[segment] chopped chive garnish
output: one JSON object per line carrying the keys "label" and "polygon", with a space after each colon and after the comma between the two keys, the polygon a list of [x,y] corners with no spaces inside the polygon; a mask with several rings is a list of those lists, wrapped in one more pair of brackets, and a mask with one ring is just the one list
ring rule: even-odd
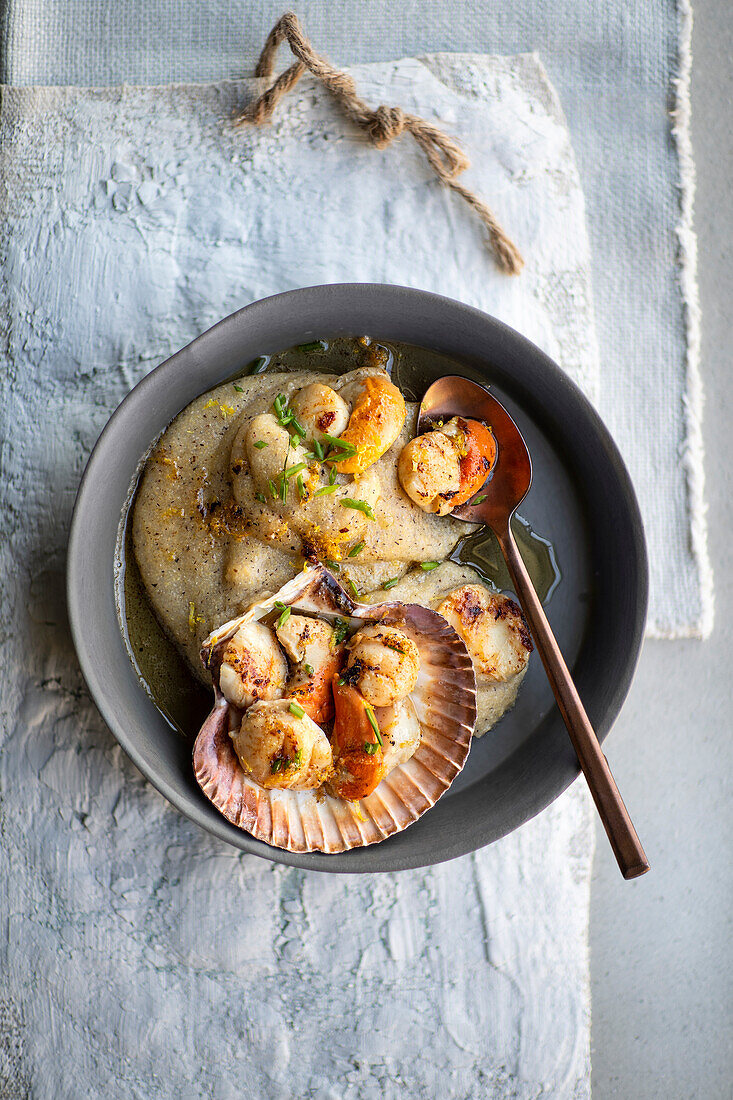
{"label": "chopped chive garnish", "polygon": [[299,473],[307,468],[307,462],[301,462],[291,467],[287,468],[283,471],[283,475],[285,478],[289,478]]}
{"label": "chopped chive garnish", "polygon": [[306,494],[302,474],[299,474],[297,478],[297,486],[298,490],[299,498],[302,502],[306,498]]}
{"label": "chopped chive garnish", "polygon": [[429,561],[420,563],[420,568],[425,571],[430,571],[436,569],[440,563],[435,561]]}
{"label": "chopped chive garnish", "polygon": [[291,418],[290,422],[295,431],[303,438],[305,438],[307,434],[306,430],[300,423],[295,415],[291,413]]}
{"label": "chopped chive garnish", "polygon": [[266,496],[261,492],[257,492],[255,495],[256,500],[257,500],[262,503],[266,503]]}
{"label": "chopped chive garnish", "polygon": [[275,774],[279,772],[284,768],[285,764],[285,760],[281,757],[276,757],[271,763],[271,773]]}
{"label": "chopped chive garnish", "polygon": [[294,766],[296,769],[300,768],[302,760],[302,750],[299,748],[295,754],[293,761]]}
{"label": "chopped chive garnish", "polygon": [[375,516],[372,508],[367,502],[350,498],[342,498],[340,502],[342,505],[348,508],[361,511],[364,514],[371,520],[375,520]]}
{"label": "chopped chive garnish", "polygon": [[336,474],[335,467],[332,467],[329,472],[329,485],[335,485],[336,481]]}
{"label": "chopped chive garnish", "polygon": [[383,746],[383,741],[375,715],[370,705],[366,704],[365,709],[367,718],[374,732],[380,746]]}
{"label": "chopped chive garnish", "polygon": [[316,458],[320,461],[323,461],[324,457],[324,450],[322,445],[319,440],[315,439],[312,442],[312,448]]}
{"label": "chopped chive garnish", "polygon": [[312,676],[314,674],[314,670],[313,666],[307,663],[303,666],[305,671],[308,676]]}
{"label": "chopped chive garnish", "polygon": [[474,500],[470,503],[475,506],[481,503],[487,499],[487,494],[483,494],[478,497],[474,498]]}
{"label": "chopped chive garnish", "polygon": [[373,755],[377,753],[379,749],[379,745],[375,742],[373,743],[367,742],[363,742],[363,748],[364,752],[369,755]]}
{"label": "chopped chive garnish", "polygon": [[321,340],[309,342],[296,346],[296,350],[303,352],[309,352],[318,350],[320,351],[325,350],[323,342]]}
{"label": "chopped chive garnish", "polygon": [[332,493],[336,491],[339,487],[336,485],[327,485],[317,490],[314,495],[316,497]]}
{"label": "chopped chive garnish", "polygon": [[359,600],[360,594],[353,581],[350,578],[347,583],[353,593],[354,597]]}
{"label": "chopped chive garnish", "polygon": [[278,495],[278,491],[273,481],[268,478],[268,485],[273,499],[276,499]]}
{"label": "chopped chive garnish", "polygon": [[257,374],[262,372],[266,367],[268,363],[268,357],[264,356],[260,356],[251,363],[249,370],[250,374]]}
{"label": "chopped chive garnish", "polygon": [[288,481],[286,477],[281,477],[280,497],[282,502],[284,503],[287,501],[288,491]]}
{"label": "chopped chive garnish", "polygon": [[276,628],[279,629],[287,622],[291,614],[291,607],[285,607],[282,611],[277,621]]}
{"label": "chopped chive garnish", "polygon": [[263,449],[268,446],[268,442],[261,440],[259,440],[254,443],[254,446],[258,449]]}
{"label": "chopped chive garnish", "polygon": [[356,544],[348,553],[348,557],[353,557],[357,555],[364,547],[364,543],[363,541]]}
{"label": "chopped chive garnish", "polygon": [[326,433],[322,433],[322,440],[324,440],[333,447],[343,451],[345,456],[352,456],[357,454],[357,447],[348,441],[338,437],[334,437]]}
{"label": "chopped chive garnish", "polygon": [[345,638],[348,631],[348,623],[344,620],[338,617],[334,621],[334,638],[335,644],[339,644]]}
{"label": "chopped chive garnish", "polygon": [[241,393],[245,392],[243,387],[238,386],[236,383],[233,383],[233,387],[237,392]]}
{"label": "chopped chive garnish", "polygon": [[388,580],[381,585],[382,590],[388,590],[393,587],[399,582],[400,578],[399,577],[395,577]]}
{"label": "chopped chive garnish", "polygon": [[324,563],[331,571],[336,572],[340,572],[340,567],[339,563],[333,560],[325,559]]}
{"label": "chopped chive garnish", "polygon": [[289,704],[289,712],[298,718],[303,718],[305,714],[304,708],[294,701]]}

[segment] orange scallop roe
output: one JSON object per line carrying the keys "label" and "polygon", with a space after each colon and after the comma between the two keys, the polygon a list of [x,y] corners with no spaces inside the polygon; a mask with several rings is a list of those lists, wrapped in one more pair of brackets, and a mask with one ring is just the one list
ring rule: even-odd
{"label": "orange scallop roe", "polygon": [[[367,716],[367,706],[360,692],[354,687],[340,681],[339,675],[335,675],[332,680],[335,709],[335,718],[331,740],[335,769],[331,784],[338,796],[350,800],[365,798],[378,786],[386,771],[382,749]],[[367,744],[371,751],[366,751]]]}
{"label": "orange scallop roe", "polygon": [[340,437],[355,446],[356,454],[337,463],[336,468],[339,473],[356,475],[364,472],[390,448],[397,438],[405,421],[406,412],[404,398],[399,389],[386,377],[370,376],[365,379],[364,388],[356,400],[346,428]]}
{"label": "orange scallop roe", "polygon": [[466,503],[484,484],[495,462],[497,450],[495,438],[489,429],[480,421],[465,419],[464,438],[465,455],[460,459],[460,487],[452,502],[454,508]]}

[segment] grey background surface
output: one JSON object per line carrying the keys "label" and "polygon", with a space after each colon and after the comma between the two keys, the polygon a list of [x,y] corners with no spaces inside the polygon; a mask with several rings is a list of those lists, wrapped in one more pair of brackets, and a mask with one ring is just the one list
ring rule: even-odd
{"label": "grey background surface", "polygon": [[[729,1098],[733,1071],[731,1003],[733,999],[730,954],[732,906],[730,776],[733,696],[729,654],[733,651],[733,479],[730,469],[730,427],[733,401],[729,315],[733,292],[731,228],[733,224],[733,143],[731,139],[733,92],[733,13],[729,0],[697,0],[693,51],[693,138],[698,170],[697,222],[703,325],[702,367],[707,396],[705,426],[711,551],[716,582],[716,627],[709,642],[647,642],[632,692],[606,748],[653,865],[650,875],[625,885],[600,836],[592,892],[591,959],[593,986],[593,1088],[595,1098]],[[566,14],[549,27],[540,4],[504,4],[492,17],[493,34],[482,32],[482,3],[445,3],[440,33],[423,34],[419,3],[395,4],[398,37],[412,48],[396,50],[366,18],[357,38],[343,46],[350,2],[298,4],[312,36],[343,62],[433,50],[470,49],[509,53],[533,47],[539,49],[562,96],[588,195],[607,166],[589,138],[589,115],[600,116],[608,123],[629,111],[629,103],[594,100],[593,89],[600,76],[588,62],[588,22],[581,14],[596,10],[606,67],[618,63],[618,27],[610,17],[624,5],[560,4]],[[191,74],[193,42],[165,42],[172,63],[166,76],[145,70],[147,43],[128,34],[115,6],[76,0],[77,11],[88,7],[101,42],[114,38],[117,46],[106,60],[107,80],[187,79]],[[86,55],[86,42],[48,35],[48,17],[62,10],[55,0],[24,0],[27,10],[39,18],[38,69],[21,73],[12,69],[12,41],[6,42],[4,78],[20,82],[72,82]],[[197,9],[203,39],[210,21],[223,21],[230,29],[231,50],[209,57],[209,71],[196,79],[242,74],[280,5],[251,5],[258,17],[244,28],[232,5],[212,2]],[[602,230],[603,212],[590,201],[589,217],[595,255],[602,260],[611,235]],[[614,348],[614,319],[603,315],[601,287],[595,288],[602,348]],[[650,35],[662,35],[660,12],[671,6],[655,0],[647,6]],[[574,35],[578,45],[575,61],[562,68],[557,43]],[[657,76],[640,66],[639,82]],[[0,5],[6,19],[14,4]],[[542,23],[543,34],[527,30]],[[166,4],[180,14],[180,4]]]}
{"label": "grey background surface", "polygon": [[600,836],[591,894],[592,1059],[594,1100],[609,1098],[730,1098],[733,1085],[733,1033],[731,800],[733,701],[733,478],[730,465],[733,400],[730,305],[733,295],[733,12],[728,0],[696,0],[693,44],[692,133],[698,177],[695,219],[699,242],[699,277],[703,315],[702,368],[706,392],[705,435],[710,547],[716,586],[716,623],[708,642],[646,642],[632,691],[605,747],[652,864],[652,872],[634,883],[621,884]]}

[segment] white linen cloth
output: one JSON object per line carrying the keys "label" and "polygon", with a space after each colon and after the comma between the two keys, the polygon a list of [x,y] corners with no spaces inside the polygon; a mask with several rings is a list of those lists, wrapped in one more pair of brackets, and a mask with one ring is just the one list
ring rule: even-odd
{"label": "white linen cloth", "polygon": [[267,129],[233,132],[225,120],[254,90],[253,83],[118,89],[5,89],[0,117],[0,244],[4,275],[3,483],[0,553],[7,588],[0,670],[3,683],[2,884],[10,918],[0,977],[7,1096],[184,1095],[279,1097],[590,1096],[587,930],[592,821],[585,791],[577,785],[545,814],[489,849],[434,869],[387,876],[331,877],[277,867],[229,850],[179,816],[145,784],[113,742],[87,698],[69,644],[60,596],[68,518],[85,457],[111,410],[144,372],[225,314],[256,298],[290,287],[328,281],[391,281],[443,292],[497,314],[548,350],[593,398],[599,384],[582,195],[561,110],[536,57],[441,56],[351,68],[363,96],[432,118],[465,142],[474,162],[467,180],[493,207],[528,259],[525,274],[510,280],[495,271],[471,212],[437,183],[408,137],[379,154],[346,124],[326,93],[306,79]]}

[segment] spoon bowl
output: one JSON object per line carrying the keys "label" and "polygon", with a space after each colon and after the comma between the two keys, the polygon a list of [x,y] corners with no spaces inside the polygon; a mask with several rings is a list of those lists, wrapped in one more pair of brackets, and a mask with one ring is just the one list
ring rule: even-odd
{"label": "spoon bowl", "polygon": [[462,376],[444,376],[431,385],[424,395],[419,409],[418,432],[423,432],[438,421],[444,421],[456,416],[483,421],[489,426],[497,445],[497,456],[484,488],[476,495],[485,497],[479,504],[468,503],[457,508],[450,514],[455,518],[475,523],[484,523],[493,529],[506,521],[507,509],[512,513],[528,493],[532,480],[532,462],[526,443],[513,419],[501,403],[482,386]]}
{"label": "spoon bowl", "polygon": [[455,509],[453,517],[475,523],[484,523],[494,531],[505,559],[514,587],[587,782],[622,873],[628,880],[649,871],[649,864],[626,808],[517,546],[511,527],[512,516],[532,485],[532,464],[527,446],[517,425],[503,406],[482,386],[462,376],[451,375],[438,379],[425,392],[419,410],[418,431],[429,430],[455,416],[482,421],[492,430],[497,446],[496,459],[484,485],[470,502]]}

